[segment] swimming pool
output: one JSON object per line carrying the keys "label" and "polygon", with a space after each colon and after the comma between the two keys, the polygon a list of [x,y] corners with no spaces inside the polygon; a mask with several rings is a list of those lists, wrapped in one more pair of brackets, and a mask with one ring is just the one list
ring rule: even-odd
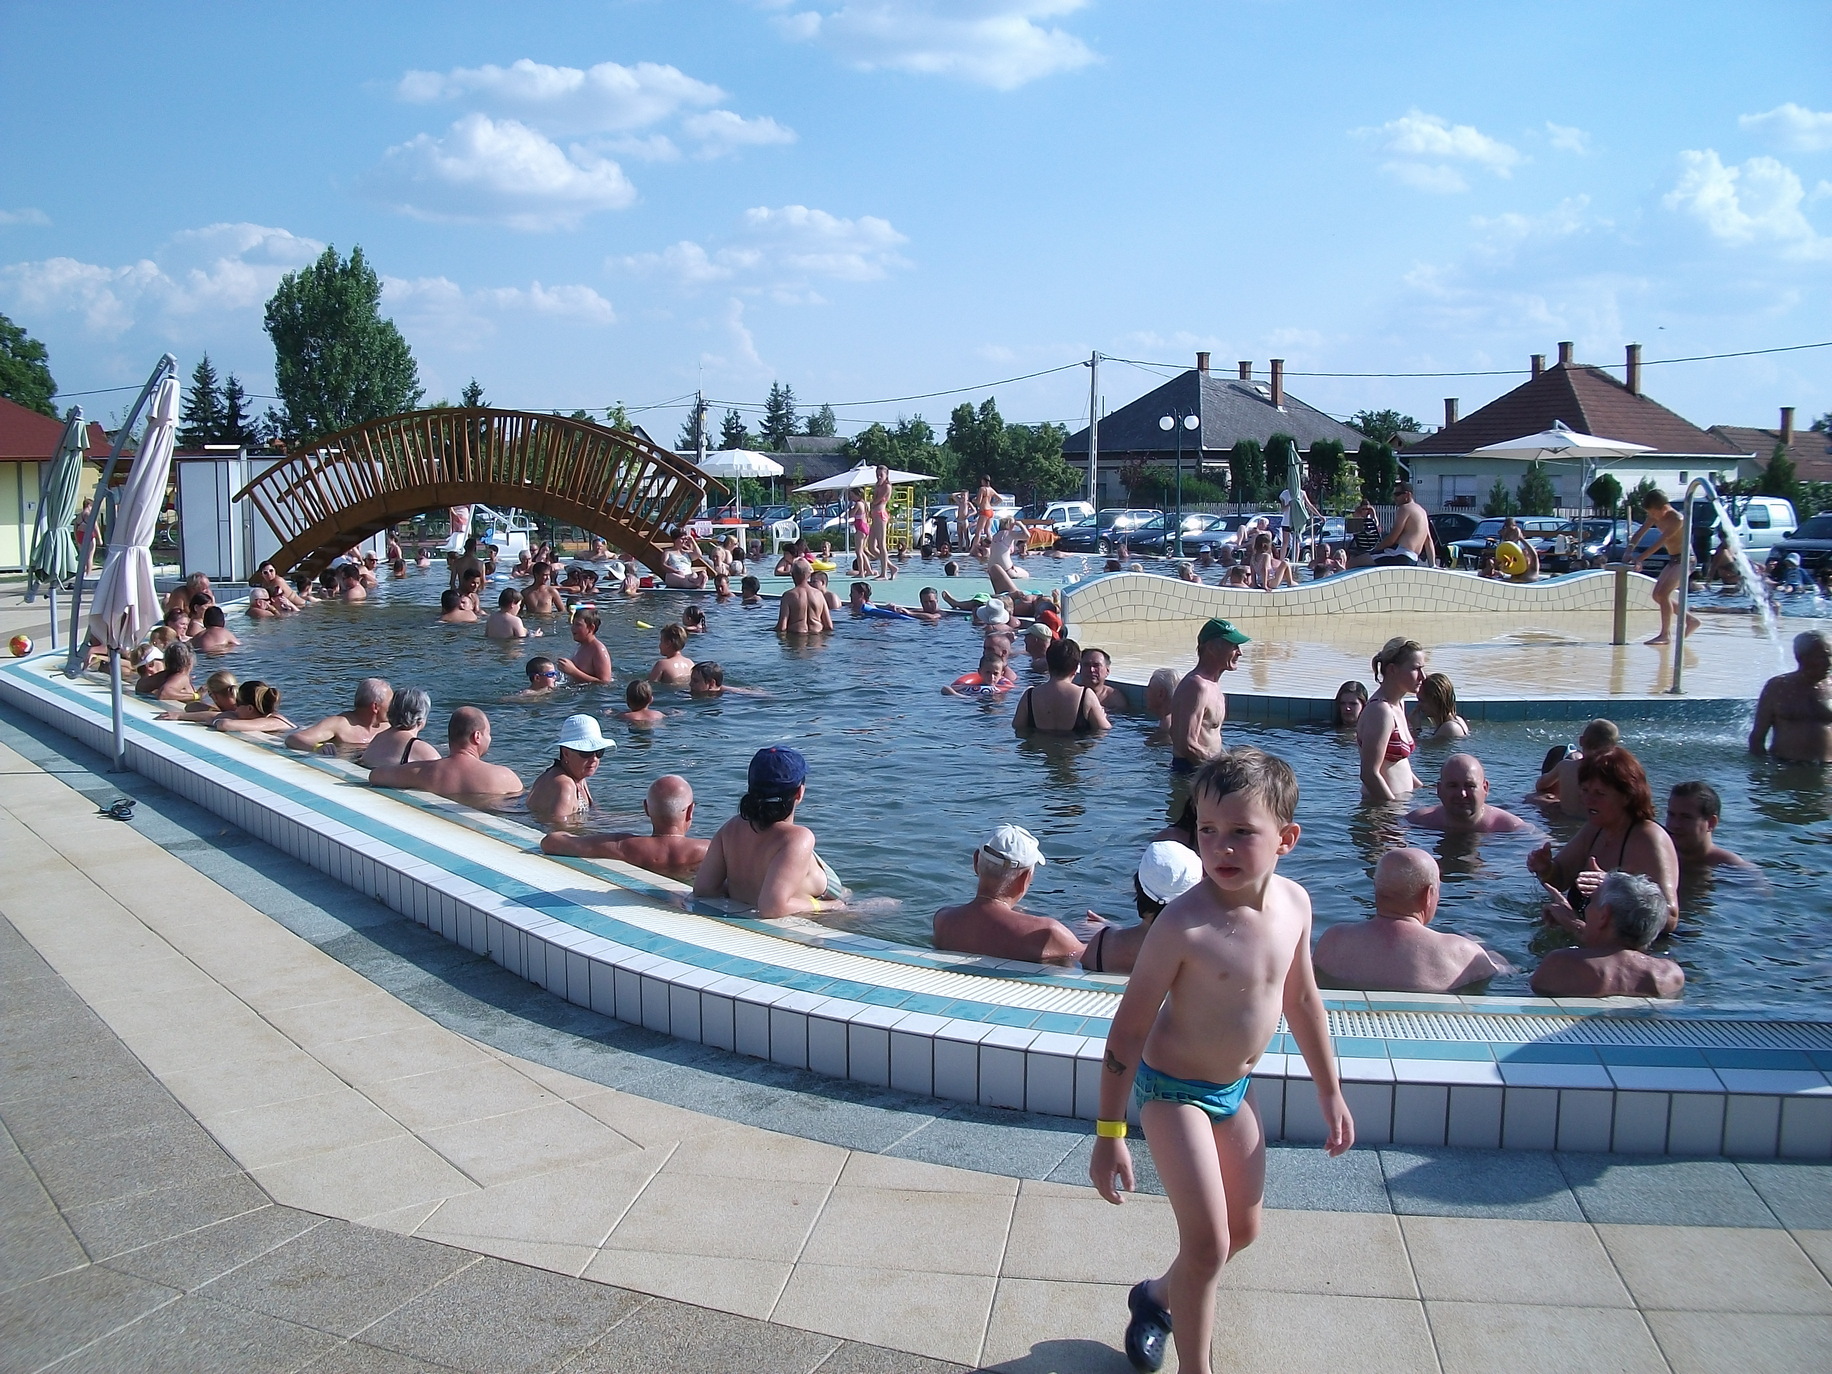
{"label": "swimming pool", "polygon": [[[600,605],[620,684],[564,690],[552,699],[520,700],[527,655],[566,649],[563,624],[546,639],[508,646],[482,640],[481,628],[436,625],[431,608],[445,579],[428,572],[384,587],[365,605],[323,604],[290,621],[235,624],[247,647],[222,662],[243,677],[262,676],[283,686],[285,713],[302,722],[347,706],[354,679],[372,673],[433,692],[436,738],[451,707],[471,702],[490,711],[495,742],[490,756],[531,779],[550,758],[561,719],[577,710],[597,713],[616,742],[593,784],[601,810],[591,828],[642,828],[642,791],[663,771],[687,775],[699,801],[695,833],[707,834],[733,812],[751,752],[770,743],[791,743],[810,757],[809,797],[801,815],[865,909],[844,921],[874,934],[926,945],[932,911],[971,893],[970,852],[995,823],[1010,820],[1036,832],[1047,857],[1026,907],[1070,920],[1093,910],[1130,916],[1132,870],[1144,842],[1162,825],[1168,796],[1166,752],[1138,721],[1125,720],[1104,740],[1017,740],[1008,727],[1013,698],[995,706],[943,697],[939,687],[975,664],[976,648],[965,622],[843,621],[827,643],[783,644],[769,631],[776,611],[666,591]],[[1712,725],[1639,722],[1625,728],[1661,796],[1674,781],[1704,776],[1724,793],[1723,843],[1762,862],[1768,885],[1725,877],[1688,891],[1674,953],[1687,968],[1689,1006],[1822,1010],[1832,986],[1827,889],[1832,869],[1832,788],[1818,770],[1777,770],[1742,753],[1747,714]],[[1228,735],[1289,758],[1305,789],[1298,816],[1306,834],[1284,869],[1311,888],[1320,924],[1363,917],[1370,908],[1367,874],[1381,850],[1405,838],[1398,820],[1360,808],[1354,759],[1347,741],[1326,730],[1239,724]],[[1522,865],[1531,841],[1493,837],[1473,846],[1423,832],[1410,838],[1440,856],[1446,879],[1440,924],[1481,938],[1526,970],[1551,939],[1535,923],[1538,889]],[[657,704],[674,714],[653,731],[632,730],[608,718],[623,707],[621,683],[653,662],[657,629],[698,599],[712,624],[687,652],[723,663],[728,683],[768,693],[701,703],[663,689]],[[1485,724],[1472,742],[1505,805],[1528,787],[1549,744],[1565,740],[1571,725]],[[877,596],[912,601],[926,579],[914,571]],[[1446,752],[1426,745],[1419,758],[1428,781]],[[1525,972],[1495,980],[1493,991],[1524,992]],[[1560,818],[1549,829],[1561,840],[1576,828]]]}

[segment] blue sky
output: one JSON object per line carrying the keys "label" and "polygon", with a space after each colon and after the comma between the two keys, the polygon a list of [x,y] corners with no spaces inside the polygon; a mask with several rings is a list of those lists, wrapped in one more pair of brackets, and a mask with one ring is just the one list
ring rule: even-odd
{"label": "blue sky", "polygon": [[[1582,360],[1616,364],[1632,340],[1653,360],[1832,340],[1832,7],[1822,3],[1198,3],[1104,0],[634,0],[514,4],[0,4],[0,309],[45,341],[64,392],[137,384],[165,348],[188,370],[204,350],[259,394],[272,390],[261,309],[281,271],[359,243],[388,283],[385,305],[413,346],[430,399],[451,398],[475,374],[493,403],[533,409],[657,405],[702,387],[716,401],[758,402],[779,378],[807,405],[897,397],[1030,373],[1101,353],[1149,362],[1285,358],[1292,373],[1513,370],[1571,338]],[[1699,423],[1773,424],[1778,405],[1832,411],[1832,349],[1649,369],[1646,390]],[[1433,422],[1450,394],[1468,411],[1514,384],[1512,377],[1354,379],[1293,376],[1291,390],[1334,414],[1391,404]],[[1086,421],[1085,368],[996,388],[1008,419]],[[939,423],[960,396],[842,408],[843,429],[916,411]],[[1156,385],[1158,373],[1114,362],[1100,376],[1109,409]],[[673,404],[637,416],[668,443],[686,412]],[[100,419],[129,398],[98,394],[84,403]]]}

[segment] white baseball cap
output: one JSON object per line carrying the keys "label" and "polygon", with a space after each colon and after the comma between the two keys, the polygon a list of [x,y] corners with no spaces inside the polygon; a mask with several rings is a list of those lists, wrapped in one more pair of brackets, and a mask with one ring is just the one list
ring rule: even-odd
{"label": "white baseball cap", "polygon": [[582,753],[600,753],[615,747],[614,742],[604,737],[596,717],[589,714],[576,714],[566,718],[558,743],[559,747]]}
{"label": "white baseball cap", "polygon": [[1203,873],[1199,855],[1187,846],[1174,841],[1158,841],[1147,846],[1138,869],[1138,881],[1146,896],[1161,904],[1166,904],[1198,885],[1202,881]]}
{"label": "white baseball cap", "polygon": [[1021,827],[1005,824],[997,827],[982,847],[983,851],[1013,867],[1028,869],[1043,866],[1046,861],[1034,836]]}

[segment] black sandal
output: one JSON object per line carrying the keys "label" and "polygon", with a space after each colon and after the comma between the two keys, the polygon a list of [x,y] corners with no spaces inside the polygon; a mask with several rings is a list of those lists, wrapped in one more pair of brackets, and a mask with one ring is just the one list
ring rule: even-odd
{"label": "black sandal", "polygon": [[1149,1296],[1147,1282],[1141,1281],[1130,1290],[1127,1304],[1133,1316],[1125,1332],[1124,1347],[1126,1356],[1134,1369],[1153,1374],[1163,1366],[1172,1324],[1169,1311]]}

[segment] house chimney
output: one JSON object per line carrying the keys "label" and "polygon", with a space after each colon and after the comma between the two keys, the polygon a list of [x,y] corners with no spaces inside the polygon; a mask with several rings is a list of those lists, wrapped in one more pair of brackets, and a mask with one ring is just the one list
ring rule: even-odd
{"label": "house chimney", "polygon": [[1558,365],[1567,367],[1572,365],[1573,361],[1574,345],[1573,341],[1560,341],[1558,345]]}
{"label": "house chimney", "polygon": [[1795,407],[1789,406],[1780,408],[1780,441],[1783,446],[1791,446],[1794,435],[1794,421]]}
{"label": "house chimney", "polygon": [[1210,370],[1210,353],[1206,351],[1197,351],[1196,356],[1196,368],[1199,373],[1206,375]]}
{"label": "house chimney", "polygon": [[1271,388],[1271,399],[1273,406],[1284,409],[1284,359],[1271,359],[1270,364]]}
{"label": "house chimney", "polygon": [[1242,381],[1250,381],[1252,377],[1252,363],[1248,360],[1242,360],[1237,363],[1238,379]]}
{"label": "house chimney", "polygon": [[1531,377],[1537,379],[1545,370],[1545,354],[1532,354],[1530,358],[1530,365]]}
{"label": "house chimney", "polygon": [[1635,395],[1641,395],[1641,346],[1637,342],[1626,345],[1625,385],[1628,392]]}
{"label": "house chimney", "polygon": [[1458,413],[1459,399],[1453,398],[1444,398],[1444,405],[1445,427],[1448,428],[1455,425],[1458,421]]}

